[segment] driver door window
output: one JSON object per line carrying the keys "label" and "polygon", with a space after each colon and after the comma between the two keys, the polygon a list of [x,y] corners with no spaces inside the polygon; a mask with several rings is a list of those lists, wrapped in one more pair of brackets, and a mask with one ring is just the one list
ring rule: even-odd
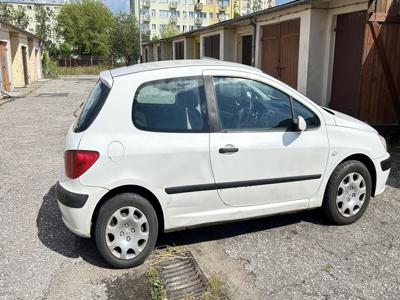
{"label": "driver door window", "polygon": [[260,82],[247,79],[230,77],[213,77],[221,130],[286,130],[292,127],[293,120],[290,97],[278,90],[270,86]]}

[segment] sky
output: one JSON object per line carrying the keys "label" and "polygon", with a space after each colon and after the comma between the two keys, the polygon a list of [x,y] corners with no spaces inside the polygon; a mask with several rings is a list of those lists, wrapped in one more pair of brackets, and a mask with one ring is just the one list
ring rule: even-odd
{"label": "sky", "polygon": [[[124,12],[129,12],[130,8],[129,3],[131,1],[127,0],[102,0],[111,10],[113,13]],[[276,5],[279,5],[287,3],[292,1],[294,0],[276,0]]]}
{"label": "sky", "polygon": [[110,9],[113,13],[125,12],[129,12],[130,9],[129,0],[102,0]]}

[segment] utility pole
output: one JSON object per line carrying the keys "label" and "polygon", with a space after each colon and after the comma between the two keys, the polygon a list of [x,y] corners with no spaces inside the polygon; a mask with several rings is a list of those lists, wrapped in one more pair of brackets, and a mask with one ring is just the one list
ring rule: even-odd
{"label": "utility pole", "polygon": [[139,24],[139,52],[140,54],[139,59],[139,63],[142,63],[142,20],[141,15],[140,2],[143,0],[137,0],[138,2],[138,6]]}

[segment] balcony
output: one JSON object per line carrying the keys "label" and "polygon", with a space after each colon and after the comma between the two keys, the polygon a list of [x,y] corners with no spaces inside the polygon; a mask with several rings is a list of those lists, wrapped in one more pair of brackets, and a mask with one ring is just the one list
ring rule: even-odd
{"label": "balcony", "polygon": [[228,20],[228,15],[224,14],[221,14],[218,19],[219,21],[220,22]]}
{"label": "balcony", "polygon": [[150,0],[143,0],[143,7],[150,7]]}
{"label": "balcony", "polygon": [[203,4],[201,3],[195,3],[194,8],[196,11],[202,11],[203,9]]}
{"label": "balcony", "polygon": [[150,22],[150,15],[148,14],[143,15],[141,16],[142,18],[142,22]]}
{"label": "balcony", "polygon": [[170,24],[171,23],[175,23],[176,25],[177,21],[177,17],[175,16],[170,16],[169,19]]}
{"label": "balcony", "polygon": [[223,4],[220,4],[219,7],[219,11],[221,12],[225,12],[227,8],[227,5]]}
{"label": "balcony", "polygon": [[177,1],[170,1],[169,4],[169,8],[172,9],[176,9],[177,7]]}
{"label": "balcony", "polygon": [[203,19],[201,18],[195,18],[195,23],[194,21],[195,25],[202,25],[203,23]]}

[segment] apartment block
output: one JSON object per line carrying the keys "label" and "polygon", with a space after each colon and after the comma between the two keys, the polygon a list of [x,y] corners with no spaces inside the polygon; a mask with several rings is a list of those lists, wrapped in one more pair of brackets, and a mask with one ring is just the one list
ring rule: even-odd
{"label": "apartment block", "polygon": [[29,19],[29,24],[26,30],[32,34],[36,34],[36,28],[35,7],[43,6],[49,14],[50,18],[49,24],[51,28],[51,30],[49,38],[53,43],[58,44],[63,40],[58,36],[55,31],[55,27],[60,9],[62,5],[66,4],[70,0],[11,0],[3,1],[5,0],[0,0],[0,3],[5,3],[9,5],[16,10],[24,8]]}
{"label": "apartment block", "polygon": [[152,38],[156,36],[160,37],[162,32],[169,26],[175,26],[179,33],[187,32],[202,28],[213,24],[231,19],[235,17],[251,13],[253,8],[257,8],[259,10],[267,8],[275,5],[275,0],[130,0],[131,9],[131,13],[135,15],[140,22],[143,32]]}

